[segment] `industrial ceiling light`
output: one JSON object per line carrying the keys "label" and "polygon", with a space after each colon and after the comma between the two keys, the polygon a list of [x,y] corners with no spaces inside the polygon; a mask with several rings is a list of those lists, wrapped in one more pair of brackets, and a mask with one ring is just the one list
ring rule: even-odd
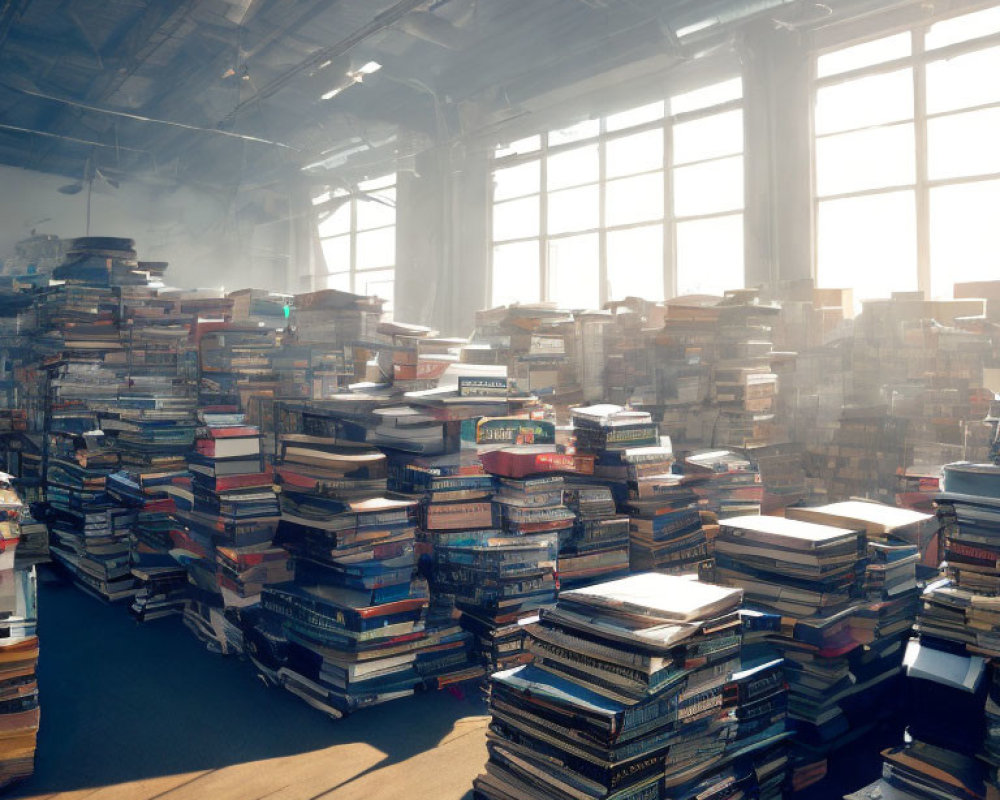
{"label": "industrial ceiling light", "polygon": [[711,17],[681,28],[676,31],[676,36],[681,39],[699,32],[706,30],[719,24],[720,20],[716,17]]}
{"label": "industrial ceiling light", "polygon": [[382,66],[379,62],[373,61],[369,61],[358,68],[348,70],[344,76],[333,86],[328,91],[321,95],[321,100],[329,100],[336,96],[352,85],[363,82],[364,77],[372,74],[380,70]]}
{"label": "industrial ceiling light", "polygon": [[382,66],[379,62],[373,61],[369,61],[356,70],[347,74],[352,75],[356,75],[359,81],[363,79],[363,76],[372,74],[380,70]]}

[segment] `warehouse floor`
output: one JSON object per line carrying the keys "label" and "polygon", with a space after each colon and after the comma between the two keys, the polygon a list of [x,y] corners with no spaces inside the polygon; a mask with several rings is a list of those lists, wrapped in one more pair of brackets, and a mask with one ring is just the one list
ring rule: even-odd
{"label": "warehouse floor", "polygon": [[471,796],[471,783],[485,763],[485,707],[477,696],[437,692],[391,703],[333,722],[287,693],[263,686],[248,663],[207,653],[175,618],[137,625],[124,607],[105,605],[64,584],[43,568],[39,576],[41,726],[35,775],[7,796],[51,800],[264,800],[337,800],[393,798],[457,800]]}

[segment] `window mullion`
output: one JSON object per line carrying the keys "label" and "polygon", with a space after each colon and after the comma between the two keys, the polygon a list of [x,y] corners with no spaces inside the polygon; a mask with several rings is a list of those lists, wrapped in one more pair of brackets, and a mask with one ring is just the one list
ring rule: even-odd
{"label": "window mullion", "polygon": [[549,288],[548,271],[548,200],[549,194],[547,178],[548,143],[548,134],[542,136],[540,159],[539,226],[539,296],[542,301],[547,301]]}
{"label": "window mullion", "polygon": [[924,50],[924,29],[920,28],[912,31],[912,50],[914,54],[913,79],[914,95],[914,121],[916,186],[917,286],[929,298],[931,291],[930,234],[930,206],[928,180],[927,110],[926,97],[926,61],[922,57]]}
{"label": "window mullion", "polygon": [[606,203],[607,175],[605,121],[602,117],[600,124],[600,136],[598,144],[599,175],[598,173],[599,199],[598,239],[599,252],[598,257],[598,283],[599,293],[598,298],[599,306],[603,307],[609,298],[608,283],[607,256]]}
{"label": "window mullion", "polygon": [[673,184],[673,124],[668,116],[664,122],[663,145],[664,149],[663,162],[664,166],[663,174],[664,207],[663,230],[663,264],[664,296],[666,300],[676,296],[678,284],[677,275],[676,220],[674,209]]}
{"label": "window mullion", "polygon": [[357,244],[357,196],[351,198],[350,203],[350,250],[349,281],[352,292],[357,293],[356,286]]}

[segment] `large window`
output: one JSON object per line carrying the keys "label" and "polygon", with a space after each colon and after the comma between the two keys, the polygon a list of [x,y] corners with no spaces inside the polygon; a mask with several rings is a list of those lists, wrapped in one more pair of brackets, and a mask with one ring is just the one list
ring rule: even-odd
{"label": "large window", "polygon": [[317,277],[316,289],[331,288],[366,295],[376,295],[386,300],[385,312],[392,313],[394,293],[396,230],[396,176],[393,174],[359,183],[354,191],[338,188],[312,199],[318,215],[318,229],[326,265],[326,273]]}
{"label": "large window", "polygon": [[816,60],[816,90],[814,114],[817,235],[816,254],[818,285],[829,287],[854,287],[856,299],[888,296],[891,291],[921,289],[935,297],[951,297],[954,282],[995,278],[1000,267],[1000,146],[1000,83],[992,78],[1000,73],[1000,6],[968,14],[819,55]]}
{"label": "large window", "polygon": [[739,78],[597,119],[516,141],[496,149],[493,178],[491,298],[493,304],[550,300],[569,308],[590,308],[631,295],[655,300],[679,293],[716,291],[740,286],[744,283],[742,216],[744,202],[741,82]]}

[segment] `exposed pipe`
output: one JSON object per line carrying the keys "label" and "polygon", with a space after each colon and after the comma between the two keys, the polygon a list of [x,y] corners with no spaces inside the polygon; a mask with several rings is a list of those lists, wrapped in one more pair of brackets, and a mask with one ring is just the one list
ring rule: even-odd
{"label": "exposed pipe", "polygon": [[10,89],[26,95],[79,108],[87,111],[129,119],[137,121],[163,125],[202,133],[206,133],[298,151],[300,149],[288,144],[240,133],[213,128],[208,128],[169,120],[165,120],[127,112],[99,107],[66,98],[58,97],[21,87],[7,84]]}
{"label": "exposed pipe", "polygon": [[736,4],[722,0],[718,2],[698,4],[687,14],[681,13],[670,20],[670,26],[678,39],[683,40],[688,39],[700,33],[714,34],[724,27],[747,19],[758,14],[780,7],[796,3],[799,0],[742,0]]}
{"label": "exposed pipe", "polygon": [[0,129],[16,132],[58,139],[74,143],[117,150],[121,150],[149,155],[149,151],[140,149],[77,138],[71,136],[44,131],[1,123],[0,124]]}

